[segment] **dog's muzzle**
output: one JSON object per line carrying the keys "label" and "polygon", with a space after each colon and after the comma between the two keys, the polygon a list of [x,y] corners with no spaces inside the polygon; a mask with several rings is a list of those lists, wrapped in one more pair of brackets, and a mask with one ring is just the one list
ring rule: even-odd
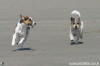
{"label": "dog's muzzle", "polygon": [[32,24],[28,24],[29,27],[33,28],[34,26]]}
{"label": "dog's muzzle", "polygon": [[78,29],[76,25],[75,27],[76,31]]}
{"label": "dog's muzzle", "polygon": [[36,23],[32,24],[28,24],[29,27],[33,28],[36,24]]}

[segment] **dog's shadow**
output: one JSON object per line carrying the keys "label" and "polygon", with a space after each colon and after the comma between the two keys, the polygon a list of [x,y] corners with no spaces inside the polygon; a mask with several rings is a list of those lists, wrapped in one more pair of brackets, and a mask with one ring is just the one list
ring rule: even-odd
{"label": "dog's shadow", "polygon": [[83,44],[85,42],[78,42],[78,44],[74,43],[76,42],[72,42],[69,44],[74,45]]}
{"label": "dog's shadow", "polygon": [[34,49],[28,48],[18,48],[20,49],[13,50],[13,52],[17,51],[21,51],[28,50],[34,51]]}

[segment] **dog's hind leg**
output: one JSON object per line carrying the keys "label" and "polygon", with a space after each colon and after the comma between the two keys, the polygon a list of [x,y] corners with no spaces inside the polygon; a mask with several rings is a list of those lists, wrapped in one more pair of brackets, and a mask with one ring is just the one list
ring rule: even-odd
{"label": "dog's hind leg", "polygon": [[[27,40],[27,36],[25,37],[23,37],[18,44],[18,46],[19,44],[21,49],[22,49],[26,40]],[[21,44],[21,45],[20,46],[20,44]]]}
{"label": "dog's hind leg", "polygon": [[21,44],[21,48],[23,48],[25,37],[24,37],[22,38],[21,38],[18,44],[19,47]]}
{"label": "dog's hind leg", "polygon": [[22,43],[20,48],[23,48],[23,46],[27,39],[28,35],[29,34],[27,34],[23,42]]}
{"label": "dog's hind leg", "polygon": [[81,40],[83,37],[82,33],[80,36]]}
{"label": "dog's hind leg", "polygon": [[84,25],[82,21],[81,24],[81,28],[80,32],[81,30],[80,35],[81,40],[83,37],[83,33]]}
{"label": "dog's hind leg", "polygon": [[76,39],[75,44],[78,44],[79,40],[79,36],[76,36]]}
{"label": "dog's hind leg", "polygon": [[80,35],[81,40],[83,37],[83,30],[82,28]]}

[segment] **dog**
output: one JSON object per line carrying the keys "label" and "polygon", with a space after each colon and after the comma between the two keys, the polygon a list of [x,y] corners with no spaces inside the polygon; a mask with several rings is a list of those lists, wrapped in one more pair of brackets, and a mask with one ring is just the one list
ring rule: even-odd
{"label": "dog", "polygon": [[[30,31],[30,28],[33,28],[36,24],[33,20],[32,22],[32,18],[28,16],[24,16],[20,14],[21,19],[19,20],[15,28],[15,29],[12,40],[12,44],[10,45],[15,46],[17,43],[18,47],[19,45],[22,49],[25,42],[26,41]],[[20,46],[20,45],[21,45],[22,46]]]}
{"label": "dog", "polygon": [[[70,41],[73,42],[75,40],[75,44],[78,44],[79,42],[80,37],[82,40],[83,36],[83,31],[84,27],[83,20],[82,22],[80,18],[81,16],[81,15],[79,11],[75,10],[71,12],[72,15],[76,15],[78,17],[74,18],[72,17],[70,18],[71,22],[71,25],[69,33],[71,34],[69,34],[70,38]],[[76,37],[76,41],[74,38]]]}

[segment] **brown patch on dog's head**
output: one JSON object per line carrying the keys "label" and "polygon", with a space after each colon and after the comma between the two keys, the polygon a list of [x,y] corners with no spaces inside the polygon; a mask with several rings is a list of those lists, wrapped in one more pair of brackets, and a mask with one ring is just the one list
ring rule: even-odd
{"label": "brown patch on dog's head", "polygon": [[80,18],[74,19],[76,18],[71,17],[70,20],[71,18],[71,27],[76,30],[80,28],[81,24],[80,22]]}
{"label": "brown patch on dog's head", "polygon": [[32,18],[28,16],[24,16],[20,14],[21,19],[20,22],[20,23],[24,23],[26,25],[33,27],[32,24],[33,23]]}

